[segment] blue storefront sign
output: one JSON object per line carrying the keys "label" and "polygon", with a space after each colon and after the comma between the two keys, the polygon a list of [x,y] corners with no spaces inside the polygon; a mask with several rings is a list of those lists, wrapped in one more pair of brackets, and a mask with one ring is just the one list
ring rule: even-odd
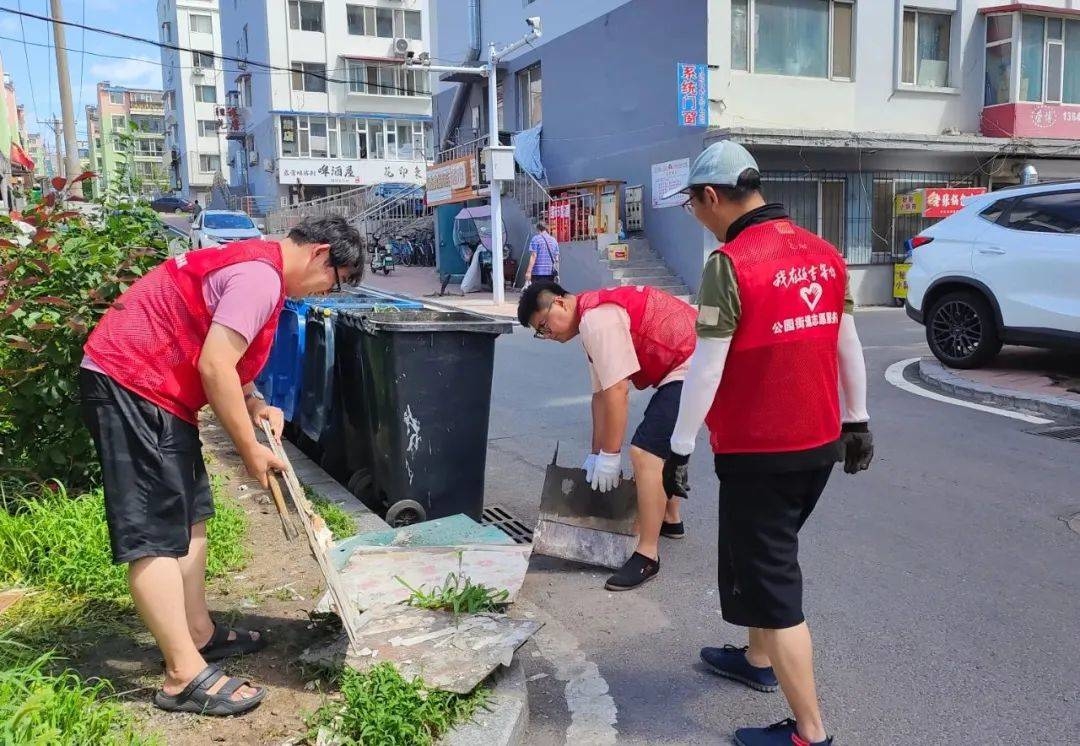
{"label": "blue storefront sign", "polygon": [[707,65],[701,64],[677,63],[677,82],[678,122],[680,126],[693,127],[708,127],[708,92]]}

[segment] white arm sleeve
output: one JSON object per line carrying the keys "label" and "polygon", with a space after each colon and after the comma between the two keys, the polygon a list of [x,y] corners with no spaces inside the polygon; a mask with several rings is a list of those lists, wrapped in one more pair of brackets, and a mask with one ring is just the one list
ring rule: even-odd
{"label": "white arm sleeve", "polygon": [[842,423],[868,422],[869,418],[867,410],[867,378],[863,351],[852,314],[844,313],[841,320],[838,344],[840,401]]}
{"label": "white arm sleeve", "polygon": [[688,455],[693,452],[697,434],[713,402],[722,377],[732,338],[719,339],[699,337],[683,384],[677,420],[671,440],[672,452],[681,455]]}

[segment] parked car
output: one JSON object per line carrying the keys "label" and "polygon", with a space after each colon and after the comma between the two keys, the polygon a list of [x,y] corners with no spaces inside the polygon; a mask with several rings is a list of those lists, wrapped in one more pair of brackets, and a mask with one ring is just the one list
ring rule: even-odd
{"label": "parked car", "polygon": [[907,315],[926,327],[926,338],[932,352],[943,364],[955,368],[977,368],[989,363],[1005,344],[1039,347],[1080,349],[1080,180],[1008,188],[970,198],[962,209],[908,241],[913,263],[908,273]]}
{"label": "parked car", "polygon": [[194,209],[194,203],[188,200],[175,196],[163,196],[153,200],[150,204],[152,209],[158,212],[169,213],[191,213]]}
{"label": "parked car", "polygon": [[191,227],[191,240],[193,249],[204,248],[242,239],[263,237],[261,226],[256,224],[246,213],[239,211],[203,210],[193,221]]}

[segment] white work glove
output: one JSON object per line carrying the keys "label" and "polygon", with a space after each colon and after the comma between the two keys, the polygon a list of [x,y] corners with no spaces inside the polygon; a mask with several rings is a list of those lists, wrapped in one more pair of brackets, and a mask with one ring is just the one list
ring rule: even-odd
{"label": "white work glove", "polygon": [[592,483],[597,455],[590,453],[586,458],[581,468],[585,471],[586,477],[586,482],[590,484]]}
{"label": "white work glove", "polygon": [[593,476],[590,482],[592,489],[605,493],[617,487],[621,479],[621,453],[610,454],[602,450],[596,457],[593,472]]}

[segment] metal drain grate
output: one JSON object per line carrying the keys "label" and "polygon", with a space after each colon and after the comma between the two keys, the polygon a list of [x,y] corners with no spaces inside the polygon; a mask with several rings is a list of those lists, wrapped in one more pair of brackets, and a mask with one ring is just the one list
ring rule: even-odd
{"label": "metal drain grate", "polygon": [[1068,426],[1064,427],[1053,427],[1041,430],[1031,431],[1033,434],[1056,439],[1080,443],[1080,426]]}
{"label": "metal drain grate", "polygon": [[532,544],[533,530],[514,517],[502,507],[496,506],[483,508],[481,524],[493,526],[505,533],[517,544]]}

